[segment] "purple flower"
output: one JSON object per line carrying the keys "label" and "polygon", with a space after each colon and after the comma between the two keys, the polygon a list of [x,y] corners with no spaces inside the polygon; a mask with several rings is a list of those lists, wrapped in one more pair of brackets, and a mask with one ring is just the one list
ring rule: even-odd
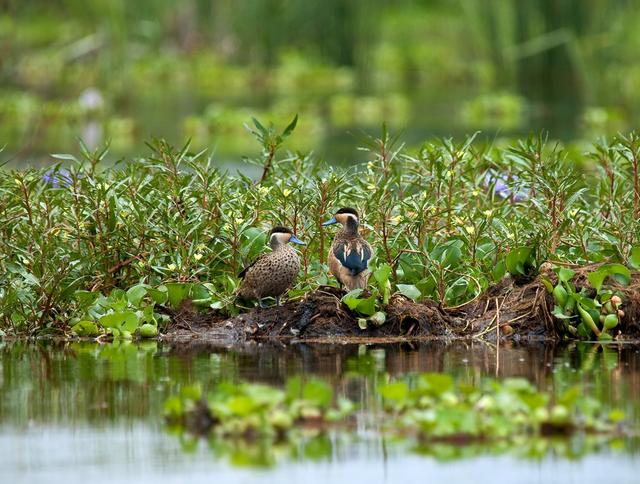
{"label": "purple flower", "polygon": [[493,187],[493,192],[501,198],[505,199],[509,198],[516,202],[522,202],[528,200],[529,196],[529,193],[527,189],[520,189],[518,185],[520,181],[517,176],[504,173],[499,173],[497,174],[491,170],[489,170],[485,173],[484,184],[487,188]]}
{"label": "purple flower", "polygon": [[67,170],[62,168],[56,169],[51,167],[44,175],[42,179],[45,184],[50,184],[53,188],[68,187],[72,185],[73,181],[70,172]]}

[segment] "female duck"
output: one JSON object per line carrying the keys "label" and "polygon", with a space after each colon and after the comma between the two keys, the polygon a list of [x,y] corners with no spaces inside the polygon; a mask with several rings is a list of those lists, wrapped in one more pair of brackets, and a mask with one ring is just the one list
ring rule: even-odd
{"label": "female duck", "polygon": [[287,242],[291,242],[296,244],[305,245],[305,243],[298,239],[289,228],[279,226],[273,228],[270,233],[269,242],[272,252],[261,255],[250,265],[243,270],[238,276],[243,279],[238,292],[238,296],[249,299],[257,299],[260,307],[264,307],[262,298],[271,296],[276,298],[276,305],[280,306],[280,298],[294,282],[300,270],[300,261],[296,251]]}
{"label": "female duck", "polygon": [[339,223],[344,227],[336,235],[329,251],[328,262],[330,271],[337,279],[342,289],[343,285],[348,292],[357,289],[365,289],[370,273],[368,269],[368,264],[373,252],[371,246],[358,232],[359,218],[356,209],[346,207],[338,210],[333,218],[322,224],[326,226]]}

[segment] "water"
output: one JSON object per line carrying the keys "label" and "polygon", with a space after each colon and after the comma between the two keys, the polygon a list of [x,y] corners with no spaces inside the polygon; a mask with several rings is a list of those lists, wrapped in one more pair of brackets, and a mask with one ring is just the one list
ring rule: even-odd
{"label": "water", "polygon": [[473,384],[486,377],[524,376],[544,390],[560,390],[578,382],[584,385],[585,393],[624,410],[632,422],[640,418],[640,350],[635,346],[574,345],[562,348],[542,345],[497,348],[483,343],[362,345],[307,345],[253,344],[230,348],[198,347],[176,350],[152,342],[142,346],[124,345],[17,343],[0,346],[0,482],[235,482],[332,482],[398,482],[405,478],[458,482],[563,482],[636,482],[640,466],[640,446],[634,437],[611,442],[598,437],[532,443],[519,449],[491,448],[480,445],[457,447],[435,445],[423,448],[371,432],[376,423],[361,417],[355,434],[331,433],[310,438],[304,445],[262,447],[257,443],[214,442],[168,432],[162,417],[162,402],[184,385],[199,381],[205,390],[222,379],[245,380],[280,385],[292,374],[321,376],[332,384],[338,393],[371,407],[375,385],[386,376],[410,372],[441,371]]}

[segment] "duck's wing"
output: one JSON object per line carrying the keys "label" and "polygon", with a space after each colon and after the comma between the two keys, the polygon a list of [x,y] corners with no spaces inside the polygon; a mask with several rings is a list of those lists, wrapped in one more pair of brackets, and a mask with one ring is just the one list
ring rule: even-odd
{"label": "duck's wing", "polygon": [[370,245],[364,240],[355,240],[336,241],[333,246],[333,251],[334,255],[341,265],[350,270],[352,275],[358,274],[367,269],[369,261],[372,255],[372,250]]}
{"label": "duck's wing", "polygon": [[266,254],[261,254],[263,255],[258,256],[255,260],[245,267],[238,275],[239,278],[243,279],[246,275],[249,270],[254,266],[262,259],[263,259]]}

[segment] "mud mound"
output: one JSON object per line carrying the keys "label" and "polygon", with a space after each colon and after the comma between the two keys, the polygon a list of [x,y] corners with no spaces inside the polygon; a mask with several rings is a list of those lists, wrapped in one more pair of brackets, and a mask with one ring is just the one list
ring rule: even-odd
{"label": "mud mound", "polygon": [[[196,314],[188,308],[171,314],[173,323],[163,337],[172,342],[189,342],[195,339],[220,342],[237,342],[249,339],[271,339],[319,340],[338,338],[431,339],[478,338],[491,341],[499,339],[519,340],[557,340],[563,337],[561,328],[552,316],[554,301],[539,278],[528,281],[515,280],[508,277],[473,300],[459,307],[443,307],[430,300],[417,303],[399,294],[393,295],[386,309],[387,320],[382,326],[362,329],[358,326],[358,315],[349,310],[341,301],[344,292],[332,286],[322,286],[298,300],[292,300],[280,307],[253,310],[227,319],[218,312]],[[640,338],[640,275],[634,274],[631,283],[624,287],[610,280],[607,285],[622,294],[625,317],[621,320],[619,338]],[[598,266],[589,266],[575,270],[574,282],[578,289],[589,286],[586,275]],[[555,273],[544,273],[555,284]]]}
{"label": "mud mound", "polygon": [[[392,296],[386,309],[387,321],[381,326],[361,329],[358,324],[358,315],[349,310],[340,300],[345,292],[331,286],[322,286],[306,295],[303,299],[289,301],[282,306],[254,310],[226,319],[217,312],[196,315],[187,308],[171,313],[173,323],[164,336],[165,340],[188,342],[198,339],[222,342],[238,342],[246,339],[279,338],[306,340],[333,338],[439,338],[450,339],[480,336],[490,339],[496,337],[490,330],[498,323],[504,335],[504,327],[517,324],[518,329],[526,332],[526,338],[547,336],[546,327],[540,324],[539,311],[533,309],[541,300],[528,298],[532,289],[514,291],[512,284],[504,284],[494,288],[482,297],[460,308],[442,308],[433,301],[415,302],[399,294]],[[498,299],[498,307],[502,315],[496,318],[496,308],[492,306],[494,298]]]}

